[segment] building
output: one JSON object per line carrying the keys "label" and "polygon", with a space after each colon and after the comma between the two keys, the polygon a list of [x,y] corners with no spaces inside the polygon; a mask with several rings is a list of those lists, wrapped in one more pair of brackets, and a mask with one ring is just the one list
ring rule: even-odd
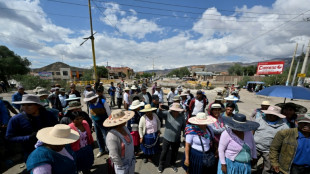
{"label": "building", "polygon": [[79,80],[83,75],[84,71],[88,70],[87,69],[79,68],[71,66],[62,62],[56,62],[49,65],[45,66],[41,68],[33,69],[31,74],[39,76],[43,79],[60,80]]}
{"label": "building", "polygon": [[134,73],[133,69],[132,69],[128,67],[115,67],[107,66],[106,68],[108,69],[109,73],[109,77],[112,78],[116,79],[121,78],[127,78],[127,79],[131,78],[134,74]]}
{"label": "building", "polygon": [[206,66],[204,65],[196,65],[194,66],[190,66],[189,69],[190,72],[192,77],[196,77],[197,73],[196,75],[196,72],[206,72],[207,70]]}

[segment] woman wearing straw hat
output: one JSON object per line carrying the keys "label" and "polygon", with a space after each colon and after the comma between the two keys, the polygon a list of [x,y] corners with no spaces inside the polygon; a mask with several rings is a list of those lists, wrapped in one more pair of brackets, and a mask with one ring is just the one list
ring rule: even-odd
{"label": "woman wearing straw hat", "polygon": [[67,125],[58,124],[53,127],[49,127],[41,129],[36,135],[39,141],[36,146],[36,149],[30,154],[26,164],[28,172],[35,174],[49,173],[58,174],[73,174],[77,173],[76,167],[74,159],[74,153],[69,146],[65,146],[75,142],[79,139],[79,133],[73,130]]}
{"label": "woman wearing straw hat", "polygon": [[134,115],[134,111],[123,111],[119,109],[113,111],[109,117],[104,121],[103,126],[111,128],[107,135],[106,143],[109,150],[109,156],[112,161],[114,165],[114,169],[116,174],[134,174],[135,168],[135,161],[134,148],[133,139],[127,127],[125,126],[128,120],[130,120]]}
{"label": "woman wearing straw hat", "polygon": [[157,108],[152,108],[150,104],[147,104],[143,110],[140,110],[140,112],[144,112],[145,114],[140,118],[139,127],[140,142],[141,144],[140,146],[145,156],[144,161],[144,163],[151,162],[152,162],[151,157],[158,152],[159,146],[159,139],[161,123],[158,117],[153,111],[157,110]]}
{"label": "woman wearing straw hat", "polygon": [[216,119],[216,122],[210,125],[212,128],[214,132],[215,143],[218,144],[220,139],[220,137],[222,133],[225,129],[226,128],[221,115],[222,108],[220,104],[216,103],[215,103],[211,105],[210,116],[211,116]]}
{"label": "woman wearing straw hat", "polygon": [[186,140],[185,149],[185,157],[183,167],[186,170],[187,174],[194,174],[211,173],[215,173],[216,169],[216,161],[214,152],[213,137],[214,137],[212,128],[208,125],[213,123],[217,120],[212,117],[207,115],[203,112],[199,112],[195,117],[191,117],[188,121],[190,124],[187,125],[185,129]]}
{"label": "woman wearing straw hat", "polygon": [[14,102],[12,103],[20,104],[22,108],[23,112],[16,115],[12,117],[9,121],[6,134],[6,138],[10,141],[16,142],[17,143],[21,143],[23,146],[25,161],[29,154],[34,150],[34,146],[37,141],[36,135],[37,131],[43,128],[53,126],[58,123],[58,121],[53,114],[53,113],[45,109],[42,105],[38,96],[30,94],[26,94],[22,96],[22,101],[18,102]]}
{"label": "woman wearing straw hat", "polygon": [[70,118],[73,122],[69,124],[70,128],[78,132],[80,136],[79,140],[71,144],[72,151],[73,150],[76,154],[76,161],[77,169],[78,171],[82,171],[83,173],[84,174],[90,173],[90,169],[94,162],[94,152],[93,154],[94,141],[91,132],[91,130],[88,124],[84,119],[82,113],[83,112],[72,112],[72,114],[70,114]]}
{"label": "woman wearing straw hat", "polygon": [[171,107],[170,105],[169,111],[162,111],[161,106],[160,104],[159,114],[158,112],[158,114],[166,120],[165,125],[165,131],[163,137],[163,145],[159,163],[158,171],[161,173],[163,172],[167,154],[169,150],[170,146],[171,148],[171,156],[170,163],[172,168],[175,172],[179,171],[175,165],[178,154],[178,150],[180,145],[181,139],[181,131],[183,131],[185,127],[186,121],[185,123],[184,109],[182,109],[179,103],[173,103]]}
{"label": "woman wearing straw hat", "polygon": [[129,108],[129,109],[135,113],[134,117],[129,120],[127,124],[127,128],[128,128],[133,138],[134,145],[135,155],[137,155],[139,151],[140,139],[138,127],[139,127],[139,123],[141,116],[140,112],[140,108],[144,106],[144,102],[140,102],[139,100],[134,100]]}
{"label": "woman wearing straw hat", "polygon": [[232,95],[230,95],[227,97],[223,99],[227,102],[225,103],[224,104],[226,108],[226,104],[229,103],[234,103],[235,105],[235,109],[233,113],[234,114],[238,114],[239,111],[238,106],[236,102],[239,100]]}
{"label": "woman wearing straw hat", "polygon": [[259,123],[251,121],[246,120],[246,116],[242,114],[236,114],[232,117],[223,117],[224,122],[229,128],[224,131],[221,136],[218,149],[219,153],[218,174],[251,174],[251,160],[254,164],[256,162],[257,156],[256,148],[252,131],[256,130],[259,126]]}

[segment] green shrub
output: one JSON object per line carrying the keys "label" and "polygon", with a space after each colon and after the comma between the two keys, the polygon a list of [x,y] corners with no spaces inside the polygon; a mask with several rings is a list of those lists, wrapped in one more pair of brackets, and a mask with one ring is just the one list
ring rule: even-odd
{"label": "green shrub", "polygon": [[20,82],[21,86],[22,84],[26,90],[29,90],[34,89],[39,86],[42,87],[46,88],[50,88],[50,87],[52,83],[50,80],[42,79],[41,80],[39,76],[35,76],[27,74],[28,75],[17,75],[13,76],[13,80],[14,79],[19,82]]}

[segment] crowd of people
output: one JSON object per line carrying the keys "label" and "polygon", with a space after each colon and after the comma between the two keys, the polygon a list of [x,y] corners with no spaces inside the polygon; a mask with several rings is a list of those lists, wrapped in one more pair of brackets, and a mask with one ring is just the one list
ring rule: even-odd
{"label": "crowd of people", "polygon": [[[45,88],[38,87],[32,92],[35,94],[26,94],[23,86],[17,86],[18,91],[12,95],[12,107],[10,103],[0,98],[0,110],[1,138],[9,153],[9,144],[13,142],[22,144],[24,161],[28,172],[35,174],[48,173],[90,173],[95,157],[99,158],[105,154],[109,154],[107,173],[126,174],[134,174],[137,157],[142,157],[144,163],[153,163],[161,174],[168,166],[175,172],[180,172],[176,163],[180,146],[185,149],[182,158],[182,167],[186,173],[191,174],[216,173],[221,174],[247,174],[255,170],[263,173],[306,174],[310,173],[310,115],[305,107],[294,103],[280,103],[272,106],[269,101],[263,101],[260,108],[256,109],[251,116],[247,117],[238,111],[238,103],[240,99],[238,86],[225,86],[224,90],[218,90],[214,101],[210,101],[202,90],[198,90],[195,95],[181,86],[172,87],[165,99],[162,87],[155,82],[150,92],[146,92],[148,88],[145,84],[140,85],[136,82],[130,87],[118,82],[115,88],[113,81],[107,91],[110,99],[110,104],[103,93],[104,89],[102,82],[95,89],[90,85],[86,86],[82,96],[72,82],[69,91],[57,84],[53,86],[49,93]],[[92,133],[95,132],[99,153],[95,155],[93,151],[95,144]],[[263,159],[263,165],[257,165],[259,158]],[[84,103],[87,107],[87,112],[81,110]],[[160,154],[158,162],[154,161],[156,154]],[[170,153],[170,160],[168,165],[167,158]],[[10,113],[17,114],[11,118]],[[6,153],[3,158],[7,159],[8,155]],[[161,128],[165,129],[163,134]]]}

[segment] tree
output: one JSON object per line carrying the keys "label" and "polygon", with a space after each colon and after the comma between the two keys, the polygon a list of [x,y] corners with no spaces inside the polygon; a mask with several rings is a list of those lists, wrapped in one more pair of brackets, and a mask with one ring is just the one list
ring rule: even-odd
{"label": "tree", "polygon": [[17,74],[22,75],[26,74],[30,72],[30,67],[31,63],[27,58],[23,58],[16,54],[5,46],[0,46],[0,79],[4,81],[6,81],[12,77],[12,76],[17,75]]}
{"label": "tree", "polygon": [[144,72],[142,75],[143,78],[148,78],[152,77],[152,74],[147,72]]}
{"label": "tree", "polygon": [[190,74],[190,70],[189,72],[188,68],[184,67],[181,68],[172,70],[170,73],[169,72],[167,76],[171,77],[175,75],[177,77],[181,78],[185,76],[189,76]]}
{"label": "tree", "polygon": [[97,70],[98,77],[100,78],[104,78],[108,77],[108,69],[106,67],[102,66],[96,66]]}
{"label": "tree", "polygon": [[89,81],[93,80],[93,69],[89,69],[89,70],[84,71],[83,75],[80,79],[80,80],[85,81]]}

